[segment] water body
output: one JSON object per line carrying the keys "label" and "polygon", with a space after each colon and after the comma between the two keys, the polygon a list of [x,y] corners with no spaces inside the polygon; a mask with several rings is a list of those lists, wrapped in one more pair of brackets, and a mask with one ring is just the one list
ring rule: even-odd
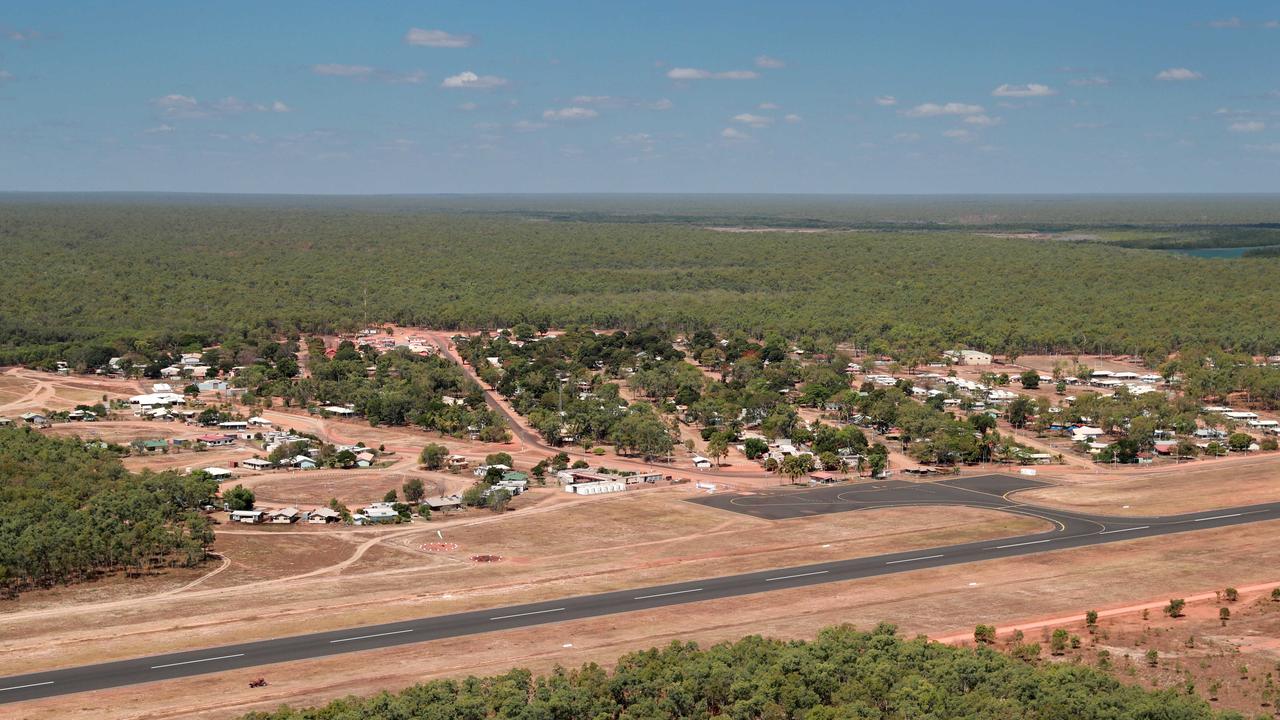
{"label": "water body", "polygon": [[1252,246],[1248,247],[1206,248],[1173,249],[1169,250],[1171,252],[1189,255],[1202,258],[1223,259],[1230,259],[1239,258],[1247,251],[1264,247],[1272,247],[1270,246]]}

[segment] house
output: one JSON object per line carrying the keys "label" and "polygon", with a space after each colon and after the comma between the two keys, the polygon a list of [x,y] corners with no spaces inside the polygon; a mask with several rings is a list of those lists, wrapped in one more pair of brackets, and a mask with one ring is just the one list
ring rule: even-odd
{"label": "house", "polygon": [[268,522],[275,524],[288,524],[297,522],[302,516],[299,510],[293,506],[269,512],[268,515]]}
{"label": "house", "polygon": [[329,414],[344,417],[351,417],[355,415],[355,411],[351,408],[342,406],[330,405],[322,408],[323,411]]}
{"label": "house", "polygon": [[185,404],[186,400],[185,396],[170,392],[159,392],[132,396],[128,399],[130,404],[148,408],[153,407]]}
{"label": "house", "polygon": [[341,513],[330,508],[324,507],[313,510],[306,514],[306,522],[310,524],[324,524],[340,522],[342,518]]}
{"label": "house", "polygon": [[485,477],[490,469],[497,469],[505,473],[513,469],[504,464],[494,464],[492,465],[481,465],[473,470],[473,474],[477,477]]}
{"label": "house", "polygon": [[1259,416],[1255,413],[1246,411],[1228,411],[1221,413],[1223,416],[1230,419],[1240,421],[1247,421],[1258,420]]}
{"label": "house", "polygon": [[528,490],[528,479],[512,480],[503,479],[496,483],[490,490],[497,489],[506,489],[513,497],[519,495]]}
{"label": "house", "polygon": [[131,442],[131,447],[135,450],[145,453],[153,453],[162,452],[167,449],[168,444],[165,440],[157,439],[149,440],[136,440]]}
{"label": "house", "polygon": [[48,423],[47,417],[38,413],[29,412],[21,415],[21,419],[30,424],[35,425],[44,425]]}
{"label": "house", "polygon": [[1086,426],[1077,426],[1071,430],[1073,442],[1087,442],[1094,438],[1103,436],[1105,433],[1101,428]]}
{"label": "house", "polygon": [[365,451],[356,455],[356,463],[358,467],[370,467],[377,457],[371,452]]}
{"label": "house", "polygon": [[234,431],[246,430],[248,427],[248,423],[244,421],[226,421],[218,424],[219,429]]}
{"label": "house", "polygon": [[314,459],[306,455],[298,455],[283,461],[283,464],[302,470],[308,470],[317,468],[318,464]]}
{"label": "house", "polygon": [[213,479],[220,481],[230,479],[233,475],[232,471],[224,468],[214,467],[207,467],[202,470]]}
{"label": "house", "polygon": [[990,365],[994,363],[994,358],[991,354],[969,349],[962,349],[944,353],[944,355],[957,364],[962,365]]}
{"label": "house", "polygon": [[694,466],[699,469],[708,469],[712,467],[712,461],[699,455],[695,455],[692,459]]}
{"label": "house", "polygon": [[223,380],[204,380],[196,384],[199,392],[225,392],[229,387],[227,382]]}
{"label": "house", "polygon": [[272,422],[259,416],[252,416],[246,421],[249,426],[262,427],[271,427]]}
{"label": "house", "polygon": [[12,424],[12,419],[5,417],[0,417],[0,426],[8,426]]}
{"label": "house", "polygon": [[583,482],[566,485],[564,491],[582,495],[604,494],[606,493],[623,492],[626,488],[625,482],[618,480],[610,480],[606,481],[601,481]]}
{"label": "house", "polygon": [[154,383],[152,386],[152,393],[172,393],[174,388],[168,383]]}
{"label": "house", "polygon": [[265,513],[260,510],[239,510],[230,512],[230,518],[232,522],[256,524],[264,522]]}
{"label": "house", "polygon": [[636,484],[643,483],[654,484],[663,478],[662,472],[639,472],[634,474],[625,476],[625,482],[628,484]]}
{"label": "house", "polygon": [[469,461],[465,456],[457,455],[449,455],[446,462],[447,467],[451,469],[464,469],[469,465]]}
{"label": "house", "polygon": [[431,511],[436,512],[460,509],[462,506],[462,500],[460,495],[450,495],[448,496],[439,496],[427,497],[423,499],[422,504],[425,504]]}
{"label": "house", "polygon": [[825,485],[834,484],[840,482],[843,478],[832,473],[820,472],[810,473],[808,480],[811,485]]}
{"label": "house", "polygon": [[386,523],[397,522],[401,516],[395,509],[392,503],[378,502],[367,507],[361,512],[362,520],[362,524],[377,523]]}
{"label": "house", "polygon": [[272,468],[273,464],[267,460],[259,458],[251,458],[240,462],[241,466],[257,471],[267,470]]}
{"label": "house", "polygon": [[230,435],[214,434],[206,434],[196,437],[196,441],[210,447],[225,446],[233,445],[235,437]]}

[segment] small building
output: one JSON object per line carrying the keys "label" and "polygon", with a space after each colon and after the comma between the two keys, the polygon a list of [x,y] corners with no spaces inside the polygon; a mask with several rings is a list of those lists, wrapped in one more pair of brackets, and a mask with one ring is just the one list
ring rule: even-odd
{"label": "small building", "polygon": [[272,422],[260,416],[252,416],[246,421],[249,426],[264,427],[271,427]]}
{"label": "small building", "polygon": [[449,495],[447,496],[437,496],[427,497],[423,499],[422,504],[426,505],[431,511],[436,512],[446,511],[460,509],[462,506],[462,498],[458,495]]}
{"label": "small building", "polygon": [[289,524],[297,522],[302,516],[301,512],[295,507],[289,507],[269,512],[268,514],[268,522],[275,524]]}
{"label": "small building", "polygon": [[374,453],[368,451],[364,451],[356,455],[356,464],[360,467],[370,467],[376,459]]}
{"label": "small building", "polygon": [[695,467],[701,469],[708,469],[712,467],[712,461],[699,455],[694,455],[692,460]]}
{"label": "small building", "polygon": [[329,414],[344,417],[351,417],[355,415],[355,411],[351,408],[342,406],[330,405],[322,408],[323,411]]}
{"label": "small building", "polygon": [[301,470],[308,470],[317,468],[318,464],[314,459],[306,455],[298,455],[283,462],[286,464]]}
{"label": "small building", "polygon": [[306,522],[310,524],[324,524],[340,522],[342,518],[341,513],[330,508],[322,507],[311,511],[306,514]]}
{"label": "small building", "polygon": [[219,429],[234,431],[246,430],[248,427],[248,423],[244,421],[226,421],[218,424]]}
{"label": "small building", "polygon": [[994,356],[988,353],[978,351],[969,349],[962,349],[960,350],[950,351],[944,354],[954,362],[960,365],[991,365],[994,361]]}
{"label": "small building", "polygon": [[165,440],[159,439],[151,439],[149,440],[135,440],[131,442],[131,446],[134,450],[145,453],[156,453],[165,451],[169,445]]}
{"label": "small building", "polygon": [[259,458],[251,458],[238,463],[242,466],[252,470],[259,471],[271,469],[274,465],[270,461]]}
{"label": "small building", "polygon": [[634,474],[625,476],[624,479],[627,484],[637,484],[642,483],[655,484],[663,478],[662,472],[639,472]]}
{"label": "small building", "polygon": [[197,436],[196,441],[204,444],[209,447],[226,446],[232,445],[235,441],[235,437],[230,435],[212,434]]}
{"label": "small building", "polygon": [[588,495],[612,493],[625,491],[626,487],[625,482],[618,480],[611,480],[609,481],[601,481],[585,482],[570,484],[564,487],[564,491],[582,495]]}
{"label": "small building", "polygon": [[216,467],[207,467],[202,470],[213,479],[220,481],[231,479],[233,475],[232,471],[228,469]]}
{"label": "small building", "polygon": [[265,513],[260,510],[237,510],[230,513],[231,522],[255,524],[264,522]]}
{"label": "small building", "polygon": [[375,523],[387,523],[399,521],[400,514],[396,511],[392,503],[380,502],[372,504],[364,509],[361,514],[362,515],[364,524]]}

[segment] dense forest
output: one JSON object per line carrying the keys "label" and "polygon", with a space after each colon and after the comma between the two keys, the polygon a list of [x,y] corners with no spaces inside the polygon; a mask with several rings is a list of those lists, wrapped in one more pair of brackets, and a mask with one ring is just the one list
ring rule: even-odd
{"label": "dense forest", "polygon": [[594,664],[537,677],[520,668],[492,677],[432,681],[397,693],[338,700],[319,708],[252,713],[247,720],[333,720],[370,717],[382,720],[518,718],[524,720],[608,718],[694,718],[839,720],[846,719],[922,720],[1035,718],[1039,720],[1186,720],[1239,717],[1233,713],[1217,714],[1197,695],[1173,690],[1152,691],[1123,684],[1100,671],[1072,663],[1035,663],[1039,646],[1028,646],[1019,659],[985,648],[974,650],[897,636],[894,627],[883,624],[871,632],[859,632],[848,626],[825,629],[812,642],[783,642],[754,636],[704,649],[687,642],[631,653],[620,658],[611,673]]}
{"label": "dense forest", "polygon": [[129,474],[114,453],[72,438],[54,438],[23,428],[0,428],[0,593],[11,594],[29,587],[83,580],[102,573],[123,570],[135,573],[156,567],[193,565],[203,560],[214,536],[210,525],[198,509],[213,500],[218,484],[201,474],[182,476],[172,472]]}
{"label": "dense forest", "polygon": [[[662,207],[661,199],[639,200],[614,213],[597,197],[566,206],[514,199],[504,212],[500,199],[430,203],[411,199],[96,199],[77,202],[8,195],[0,199],[0,234],[9,271],[0,277],[0,364],[181,348],[318,330],[353,329],[377,320],[449,328],[492,328],[527,322],[544,327],[576,323],[601,328],[659,327],[684,332],[705,328],[793,338],[822,337],[905,352],[967,345],[997,351],[1133,352],[1157,355],[1195,343],[1260,354],[1280,351],[1280,330],[1266,310],[1280,306],[1279,266],[1273,259],[1208,260],[1110,245],[983,235],[963,228],[1044,219],[1043,225],[1120,217],[1124,208],[1174,221],[1265,223],[1267,203],[1259,200],[1166,199],[1156,204],[1110,200],[948,200],[838,205],[802,198],[788,211],[784,199],[737,199],[736,211],[716,199],[671,201],[682,220],[644,214]],[[894,225],[854,232],[718,232],[696,225],[694,220],[775,220],[779,224],[845,223],[860,218]],[[927,229],[910,222],[909,211],[933,220]]]}

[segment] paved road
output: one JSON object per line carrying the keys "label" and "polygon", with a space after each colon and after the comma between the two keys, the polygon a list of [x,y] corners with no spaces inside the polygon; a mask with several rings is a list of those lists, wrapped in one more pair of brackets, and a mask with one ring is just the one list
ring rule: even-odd
{"label": "paved road", "polygon": [[[0,704],[57,695],[202,674],[523,627],[910,571],[1133,539],[1280,519],[1280,502],[1163,517],[1117,517],[1076,513],[1018,503],[1008,497],[1017,490],[1042,485],[1032,480],[993,475],[924,484],[886,481],[763,494],[729,494],[701,498],[696,502],[763,517],[782,519],[820,512],[838,512],[878,507],[946,504],[988,508],[1043,518],[1056,525],[1054,529],[1043,533],[835,561],[584,596],[198,650],[0,678]],[[270,671],[245,672],[245,681],[259,674],[270,676]]]}

